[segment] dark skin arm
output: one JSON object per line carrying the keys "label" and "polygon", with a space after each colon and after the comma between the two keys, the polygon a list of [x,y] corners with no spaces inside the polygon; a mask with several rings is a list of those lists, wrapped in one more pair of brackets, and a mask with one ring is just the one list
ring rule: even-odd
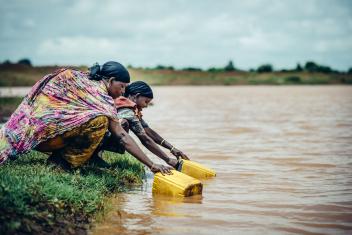
{"label": "dark skin arm", "polygon": [[143,131],[139,133],[135,133],[140,140],[143,145],[150,151],[157,156],[162,159],[168,164],[173,167],[175,167],[176,166],[178,162],[176,159],[170,158],[164,153],[154,141],[154,140],[149,137],[146,133],[146,132]]}
{"label": "dark skin arm", "polygon": [[118,120],[116,119],[109,119],[109,130],[116,138],[120,139],[120,141],[124,146],[126,150],[144,164],[154,173],[160,172],[163,174],[171,174],[171,167],[165,166],[158,164],[153,163],[143,152],[138,146],[136,143],[127,133],[121,126]]}
{"label": "dark skin arm", "polygon": [[174,147],[168,142],[164,139],[155,131],[152,128],[148,127],[146,128],[144,128],[144,129],[146,133],[154,142],[159,144],[161,146],[166,148],[170,150],[173,155],[178,159],[180,158],[188,160],[190,159],[181,151]]}

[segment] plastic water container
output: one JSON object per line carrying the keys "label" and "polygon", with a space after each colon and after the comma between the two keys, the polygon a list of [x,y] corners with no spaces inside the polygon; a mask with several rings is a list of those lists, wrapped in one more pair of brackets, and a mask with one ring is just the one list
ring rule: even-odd
{"label": "plastic water container", "polygon": [[175,170],[172,170],[173,175],[163,175],[160,173],[156,173],[154,176],[153,188],[152,190],[153,194],[161,194],[165,195],[182,197],[186,197],[199,194],[202,194],[202,190],[203,186],[199,180]]}
{"label": "plastic water container", "polygon": [[204,179],[217,176],[215,171],[200,164],[193,161],[187,160],[181,160],[179,163],[179,167],[178,165],[177,170],[185,174],[195,178],[198,179]]}

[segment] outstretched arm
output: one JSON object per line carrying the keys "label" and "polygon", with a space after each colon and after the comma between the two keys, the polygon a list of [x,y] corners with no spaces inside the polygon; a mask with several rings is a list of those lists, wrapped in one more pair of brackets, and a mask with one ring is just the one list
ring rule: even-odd
{"label": "outstretched arm", "polygon": [[153,163],[142,151],[135,142],[125,131],[121,126],[118,120],[116,119],[109,119],[109,130],[116,138],[120,140],[121,144],[123,144],[126,150],[144,164],[150,169],[153,173],[160,172],[163,174],[170,174],[171,167],[165,166],[158,164]]}
{"label": "outstretched arm", "polygon": [[165,161],[168,164],[173,167],[177,167],[176,166],[178,162],[176,159],[168,157],[166,153],[164,153],[154,141],[154,140],[149,137],[143,129],[142,130],[142,131],[135,133],[140,140],[143,145],[154,154]]}
{"label": "outstretched arm", "polygon": [[154,142],[159,144],[159,145],[164,147],[170,150],[170,151],[175,157],[184,159],[189,160],[189,158],[181,151],[176,148],[167,141],[161,137],[158,133],[151,128],[149,127],[144,128],[144,129],[146,133]]}

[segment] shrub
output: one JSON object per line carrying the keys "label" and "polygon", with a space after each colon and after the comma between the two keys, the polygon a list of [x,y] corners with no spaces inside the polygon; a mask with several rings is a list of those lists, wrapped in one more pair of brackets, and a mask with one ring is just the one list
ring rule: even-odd
{"label": "shrub", "polygon": [[31,67],[32,65],[31,61],[30,60],[25,58],[26,59],[22,59],[18,61],[18,64],[26,65]]}
{"label": "shrub", "polygon": [[268,72],[272,72],[273,70],[273,68],[271,64],[266,64],[259,66],[257,70],[257,72],[262,73]]}
{"label": "shrub", "polygon": [[301,82],[301,78],[298,76],[288,76],[290,77],[286,77],[285,80],[286,82],[293,83],[300,83]]}

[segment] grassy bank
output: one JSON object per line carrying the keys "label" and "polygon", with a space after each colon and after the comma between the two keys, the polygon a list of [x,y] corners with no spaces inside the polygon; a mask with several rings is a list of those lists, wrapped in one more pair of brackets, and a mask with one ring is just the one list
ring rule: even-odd
{"label": "grassy bank", "polygon": [[46,164],[47,155],[34,151],[21,156],[15,160],[8,161],[0,167],[0,234],[86,234],[90,224],[98,215],[102,214],[108,205],[108,196],[115,192],[126,190],[130,185],[141,184],[145,173],[143,165],[129,155],[116,155],[108,152],[104,154],[104,159],[111,163],[113,169],[102,169],[90,166],[87,166],[72,172],[66,172],[53,165]]}
{"label": "grassy bank", "polygon": [[[267,85],[316,84],[352,84],[352,74],[342,73],[329,73],[309,72],[305,71],[297,72],[290,71],[284,72],[270,72],[260,73],[256,72],[236,71],[231,72],[221,71],[216,71],[212,72],[206,71],[190,71],[161,69],[143,69],[129,68],[131,75],[133,81],[138,80],[142,80],[154,85]],[[52,72],[59,67],[53,66],[37,67],[33,67],[17,64],[11,65],[0,65],[0,86],[31,86],[43,76]],[[86,71],[87,67],[82,66],[76,68]]]}

